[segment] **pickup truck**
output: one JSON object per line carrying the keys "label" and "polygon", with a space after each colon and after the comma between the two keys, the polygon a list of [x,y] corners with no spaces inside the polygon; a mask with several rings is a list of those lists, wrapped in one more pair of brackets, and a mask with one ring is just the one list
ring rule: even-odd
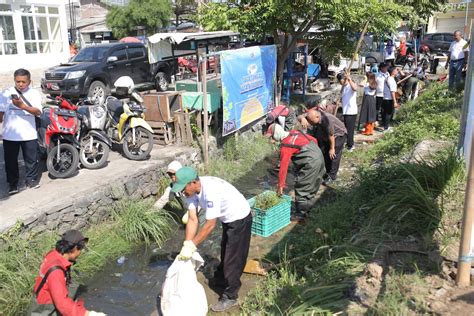
{"label": "pickup truck", "polygon": [[138,88],[153,85],[158,91],[166,91],[172,76],[177,69],[177,61],[173,58],[150,64],[145,46],[140,43],[111,43],[91,46],[81,49],[78,54],[67,63],[50,68],[45,71],[41,80],[42,93],[53,95],[61,95],[73,99],[87,96],[91,98],[104,98],[109,95],[115,81],[122,76],[130,76]]}

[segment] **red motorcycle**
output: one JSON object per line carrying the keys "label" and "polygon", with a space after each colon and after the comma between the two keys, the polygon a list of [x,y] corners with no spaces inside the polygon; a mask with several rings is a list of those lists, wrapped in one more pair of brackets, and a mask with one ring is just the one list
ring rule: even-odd
{"label": "red motorcycle", "polygon": [[79,150],[80,146],[75,137],[80,125],[77,115],[77,106],[59,96],[55,98],[50,98],[49,104],[56,105],[56,107],[51,107],[45,108],[41,117],[41,125],[39,129],[39,140],[40,146],[43,152],[47,153],[47,170],[54,178],[66,178],[71,176],[77,171],[79,163]]}

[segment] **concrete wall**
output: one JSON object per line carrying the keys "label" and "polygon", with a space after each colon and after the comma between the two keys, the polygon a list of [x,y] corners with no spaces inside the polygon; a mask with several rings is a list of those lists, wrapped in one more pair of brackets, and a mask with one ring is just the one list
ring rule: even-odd
{"label": "concrete wall", "polygon": [[[167,163],[161,161],[155,165],[147,168],[127,177],[121,178],[107,186],[99,187],[95,186],[77,198],[53,202],[43,206],[41,210],[37,210],[35,215],[24,220],[22,226],[20,236],[25,238],[29,236],[48,231],[56,231],[63,232],[69,229],[82,229],[90,224],[94,224],[109,217],[113,208],[113,204],[118,201],[124,199],[141,199],[152,198],[156,196],[158,192],[157,182],[160,177],[165,176]],[[196,164],[200,162],[200,156],[196,150],[181,153],[176,159],[187,165]]]}

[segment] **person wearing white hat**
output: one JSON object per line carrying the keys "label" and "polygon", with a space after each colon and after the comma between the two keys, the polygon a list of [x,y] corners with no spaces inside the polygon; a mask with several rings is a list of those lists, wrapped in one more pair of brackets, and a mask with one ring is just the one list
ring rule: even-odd
{"label": "person wearing white hat", "polygon": [[[173,193],[171,190],[173,185],[176,181],[176,172],[180,169],[182,168],[182,164],[178,161],[175,160],[170,163],[167,168],[167,174],[170,178],[172,182],[165,190],[162,196],[158,199],[154,205],[154,208],[158,209],[162,209],[169,201],[177,197],[181,204],[180,198],[181,193]],[[183,218],[183,220],[186,215],[186,213]]]}

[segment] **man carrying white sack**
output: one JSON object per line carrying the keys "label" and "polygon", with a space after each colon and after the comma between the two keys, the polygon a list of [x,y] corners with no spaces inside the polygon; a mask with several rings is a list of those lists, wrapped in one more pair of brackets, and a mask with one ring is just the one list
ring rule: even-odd
{"label": "man carrying white sack", "polygon": [[[221,261],[211,283],[224,286],[224,291],[219,301],[210,308],[216,312],[222,312],[229,309],[237,304],[238,292],[241,286],[240,278],[242,274],[247,260],[250,244],[252,218],[249,205],[244,196],[231,184],[219,178],[210,176],[198,177],[196,170],[190,167],[182,167],[176,174],[176,181],[172,188],[172,192],[183,192],[187,199],[187,205],[189,216],[189,220],[186,226],[186,234],[184,243],[178,258],[182,260],[189,260],[197,248],[196,247],[208,237],[216,225],[218,219],[222,222]],[[202,208],[205,212],[206,221],[198,232],[199,223],[196,211],[198,207]]]}

